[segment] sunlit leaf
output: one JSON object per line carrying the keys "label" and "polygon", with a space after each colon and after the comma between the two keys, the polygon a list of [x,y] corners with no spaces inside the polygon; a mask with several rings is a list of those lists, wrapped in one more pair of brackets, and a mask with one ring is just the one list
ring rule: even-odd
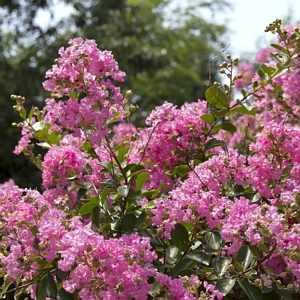
{"label": "sunlit leaf", "polygon": [[215,286],[215,289],[219,291],[224,294],[225,297],[230,291],[231,291],[234,286],[236,282],[236,279],[228,278],[222,278],[218,280]]}
{"label": "sunlit leaf", "polygon": [[205,114],[199,117],[207,123],[211,125],[214,123],[214,119],[213,115],[209,114]]}
{"label": "sunlit leaf", "polygon": [[225,94],[220,88],[213,86],[206,91],[205,95],[206,99],[213,107],[218,108],[228,108],[229,104],[229,100],[227,96]]}

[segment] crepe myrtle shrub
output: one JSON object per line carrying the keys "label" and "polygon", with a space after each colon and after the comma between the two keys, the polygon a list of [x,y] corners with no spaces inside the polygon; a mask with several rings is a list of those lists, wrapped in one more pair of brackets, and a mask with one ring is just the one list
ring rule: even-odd
{"label": "crepe myrtle shrub", "polygon": [[[34,107],[26,111],[24,96],[11,96],[16,102],[15,109],[23,120],[13,125],[22,128],[22,137],[15,149],[17,156],[22,152],[42,171],[43,192],[17,187],[12,180],[2,185],[0,191],[0,223],[1,229],[0,258],[2,279],[1,296],[5,298],[13,293],[16,300],[23,293],[29,293],[37,299],[248,299],[298,299],[300,284],[300,132],[299,124],[300,75],[300,32],[297,26],[281,27],[281,20],[276,20],[265,29],[277,35],[277,41],[269,48],[260,50],[257,56],[258,71],[254,72],[251,65],[242,63],[229,55],[220,66],[220,73],[226,75],[227,83],[214,83],[206,91],[206,99],[186,104],[179,108],[167,102],[153,110],[146,120],[146,129],[135,128],[129,121],[129,117],[137,108],[130,104],[131,90],[122,94],[116,84],[125,76],[110,52],[99,50],[93,40],[74,39],[69,41],[69,47],[60,49],[58,59],[47,73],[44,88],[51,93],[42,110]],[[36,155],[41,147],[46,155]]]}

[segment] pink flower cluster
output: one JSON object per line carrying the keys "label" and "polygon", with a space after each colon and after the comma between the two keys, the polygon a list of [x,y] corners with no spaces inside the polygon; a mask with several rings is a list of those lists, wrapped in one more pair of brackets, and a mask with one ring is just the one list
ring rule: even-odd
{"label": "pink flower cluster", "polygon": [[173,185],[165,170],[169,170],[175,166],[180,161],[185,162],[186,159],[190,159],[194,150],[201,148],[206,141],[206,137],[203,133],[203,127],[208,126],[200,117],[207,112],[207,102],[198,100],[198,102],[190,103],[186,103],[179,109],[171,103],[166,102],[161,106],[156,108],[149,116],[146,120],[146,124],[151,126],[139,132],[140,138],[134,144],[129,157],[129,162],[142,162],[145,167],[151,171],[151,175],[149,188],[157,188],[162,180],[170,189]]}
{"label": "pink flower cluster", "polygon": [[[71,46],[66,49],[62,48],[59,51],[60,57],[57,62],[46,74],[47,79],[43,84],[45,89],[52,92],[55,97],[59,97],[66,95],[70,97],[69,100],[56,102],[53,98],[46,100],[46,106],[47,114],[45,118],[46,122],[53,125],[52,130],[62,131],[63,129],[77,133],[80,129],[89,133],[89,137],[92,143],[96,144],[100,144],[102,138],[108,134],[107,122],[113,118],[120,121],[124,118],[124,105],[128,101],[124,100],[119,87],[117,87],[110,81],[109,77],[118,81],[123,81],[125,73],[119,70],[118,65],[110,51],[100,51],[97,47],[95,41],[91,40],[84,41],[80,38],[68,41]],[[80,96],[80,100],[76,99]]]}
{"label": "pink flower cluster", "polygon": [[245,157],[240,155],[234,150],[229,150],[228,154],[222,151],[217,155],[214,156],[209,160],[198,165],[189,175],[188,179],[181,183],[180,187],[176,188],[170,192],[171,198],[159,199],[155,199],[155,207],[151,210],[153,214],[152,220],[155,225],[164,229],[164,236],[170,239],[170,232],[174,225],[183,221],[195,223],[204,217],[210,228],[218,227],[224,215],[224,211],[231,205],[232,201],[226,196],[222,196],[222,192],[235,181],[239,184],[243,184]]}
{"label": "pink flower cluster", "polygon": [[152,261],[156,259],[156,254],[152,251],[148,238],[138,236],[137,234],[104,240],[104,237],[85,226],[78,217],[67,218],[66,213],[50,205],[37,191],[27,190],[22,190],[16,187],[5,188],[0,190],[0,213],[2,240],[0,244],[1,253],[5,253],[9,246],[9,251],[6,255],[2,254],[0,258],[1,264],[7,274],[14,280],[19,274],[23,274],[22,281],[25,283],[30,280],[36,281],[45,260],[49,262],[57,261],[56,267],[63,271],[68,273],[67,277],[63,282],[63,288],[70,293],[77,291],[80,299],[128,299],[134,297],[141,299],[147,299],[147,294],[152,285],[147,283],[148,278],[155,275],[156,271],[152,265]]}

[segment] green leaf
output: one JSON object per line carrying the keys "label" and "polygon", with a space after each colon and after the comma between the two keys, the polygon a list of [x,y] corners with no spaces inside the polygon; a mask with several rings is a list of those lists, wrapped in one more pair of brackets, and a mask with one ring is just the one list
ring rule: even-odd
{"label": "green leaf", "polygon": [[278,288],[278,285],[274,283],[273,282],[272,286],[275,292],[283,298],[281,299],[287,300],[291,300],[293,299],[290,292],[286,290]]}
{"label": "green leaf", "polygon": [[264,72],[263,70],[259,69],[257,73],[258,73],[259,76],[262,81],[267,80],[269,79],[269,75]]}
{"label": "green leaf", "polygon": [[259,287],[257,287],[249,282],[247,278],[245,278],[239,282],[239,284],[244,291],[249,300],[263,300],[263,296],[262,292]]}
{"label": "green leaf", "polygon": [[118,154],[117,158],[120,163],[123,162],[125,156],[128,152],[130,148],[131,147],[125,147],[123,144],[118,150]]}
{"label": "green leaf", "polygon": [[264,64],[261,66],[263,71],[270,76],[276,71],[276,68],[268,66]]}
{"label": "green leaf", "polygon": [[80,208],[79,213],[81,216],[87,214],[91,213],[92,210],[94,210],[92,209],[98,205],[99,204],[96,204],[92,202],[89,202],[85,204]]}
{"label": "green leaf", "polygon": [[129,164],[123,169],[126,174],[129,170],[136,168],[138,165],[142,170],[145,169],[142,165],[136,164]]}
{"label": "green leaf", "polygon": [[214,123],[214,119],[213,115],[209,114],[205,114],[199,117],[207,123],[211,125]]}
{"label": "green leaf", "polygon": [[78,97],[78,93],[76,91],[72,90],[69,95],[69,98],[75,98],[77,101]]}
{"label": "green leaf", "polygon": [[30,123],[31,122],[34,111],[34,106],[32,106],[28,116],[28,123]]}
{"label": "green leaf", "polygon": [[42,143],[37,143],[35,144],[45,149],[50,149],[51,147],[51,145],[46,142],[40,142]]}
{"label": "green leaf", "polygon": [[19,116],[23,119],[27,118],[26,117],[26,111],[24,107],[22,107],[19,112]]}
{"label": "green leaf", "polygon": [[254,257],[249,247],[249,246],[244,245],[239,249],[236,257],[236,261],[240,262],[242,264],[243,268],[243,270],[247,269]]}
{"label": "green leaf", "polygon": [[189,238],[188,233],[186,229],[182,224],[178,223],[175,225],[175,229],[172,229],[171,232],[171,239],[173,244],[181,250],[183,250],[184,251],[189,241]]}
{"label": "green leaf", "polygon": [[254,98],[248,98],[241,102],[241,103],[248,111],[252,111],[253,110],[253,106]]}
{"label": "green leaf", "polygon": [[215,289],[221,292],[225,296],[231,291],[234,286],[236,282],[236,279],[226,278],[222,278],[218,280],[215,286]]}
{"label": "green leaf", "polygon": [[214,130],[222,129],[224,130],[232,133],[236,132],[236,128],[233,124],[229,123],[224,123],[226,122],[219,124],[214,127]]}
{"label": "green leaf", "polygon": [[108,206],[108,201],[107,197],[109,190],[106,186],[105,188],[102,192],[101,197],[101,203],[104,209],[107,210]]}
{"label": "green leaf", "polygon": [[111,186],[115,186],[116,184],[115,180],[111,179],[102,179],[100,182],[101,184]]}
{"label": "green leaf", "polygon": [[210,110],[212,113],[216,118],[216,119],[220,119],[225,116],[228,112],[228,109],[226,108],[222,108],[224,109],[217,110],[213,108],[210,108]]}
{"label": "green leaf", "polygon": [[160,286],[158,282],[154,282],[151,289],[148,293],[149,294],[152,296],[156,296],[156,293],[157,295],[160,291]]}
{"label": "green leaf", "polygon": [[68,277],[69,273],[61,270],[57,267],[56,270],[56,277],[61,280],[66,280]]}
{"label": "green leaf", "polygon": [[209,255],[204,252],[200,250],[196,250],[191,253],[187,254],[186,257],[203,264],[207,266],[211,265],[210,264],[210,259]]}
{"label": "green leaf", "polygon": [[144,172],[140,174],[139,174],[136,180],[136,185],[138,190],[141,190],[144,184],[150,175],[149,173]]}
{"label": "green leaf", "polygon": [[192,275],[196,275],[196,270],[191,268],[187,268],[183,270],[178,273],[178,277],[188,276],[189,277]]}
{"label": "green leaf", "polygon": [[258,246],[259,249],[264,252],[268,254],[269,252],[270,254],[270,250],[267,245],[263,243],[259,243]]}
{"label": "green leaf", "polygon": [[171,276],[173,279],[177,277],[178,273],[185,269],[189,267],[192,262],[192,260],[187,258],[180,260],[175,266],[172,271],[171,274]]}
{"label": "green leaf", "polygon": [[122,196],[123,197],[127,197],[128,193],[129,193],[129,189],[128,185],[122,185],[124,186],[119,186],[117,189],[118,194]]}
{"label": "green leaf", "polygon": [[100,226],[100,210],[99,206],[95,206],[92,210],[91,217],[92,215],[92,222],[98,229]]}
{"label": "green leaf", "polygon": [[140,173],[141,173],[142,170],[146,170],[145,169],[142,165],[136,165],[130,169],[130,177],[132,177]]}
{"label": "green leaf", "polygon": [[227,270],[232,261],[232,258],[230,257],[221,257],[217,256],[213,261],[213,265],[214,271],[213,273],[215,274],[219,277],[223,276],[224,274]]}
{"label": "green leaf", "polygon": [[210,140],[205,144],[204,148],[204,152],[205,152],[210,149],[220,146],[222,147],[224,146],[224,142],[222,140],[218,140],[214,138]]}
{"label": "green leaf", "polygon": [[146,219],[146,214],[144,210],[139,216],[137,220],[137,228],[139,228],[144,224]]}
{"label": "green leaf", "polygon": [[288,67],[283,67],[279,64],[277,64],[277,71],[273,74],[272,78],[274,79],[282,75],[287,72],[288,72],[289,68],[288,70]]}
{"label": "green leaf", "polygon": [[37,122],[32,125],[32,127],[35,131],[39,131],[43,130],[46,124],[45,121],[39,121],[41,122]]}
{"label": "green leaf", "polygon": [[216,251],[220,249],[222,243],[222,239],[220,233],[216,231],[211,231],[213,232],[206,232],[205,236],[205,240],[207,244],[211,249],[216,250]]}
{"label": "green leaf", "polygon": [[[278,61],[281,65],[281,67],[288,67],[285,65],[289,60],[290,59],[288,54],[282,53],[278,54],[280,53],[270,53],[270,55]],[[277,66],[278,68],[278,63]]]}
{"label": "green leaf", "polygon": [[244,114],[255,116],[256,114],[256,112],[254,108],[253,108],[250,110],[246,109],[246,107],[242,106],[238,107],[234,107],[233,109],[230,109],[230,111],[234,111]]}
{"label": "green leaf", "polygon": [[168,264],[174,264],[176,262],[177,258],[180,253],[181,252],[179,248],[174,245],[172,245],[166,249],[166,256]]}
{"label": "green leaf", "polygon": [[270,46],[286,54],[290,53],[288,51],[288,50],[281,46],[277,44],[270,44]]}
{"label": "green leaf", "polygon": [[55,141],[56,142],[57,139],[59,135],[59,132],[55,131],[52,131],[51,133],[46,136],[46,140],[52,145]]}
{"label": "green leaf", "polygon": [[126,229],[130,231],[134,231],[133,230],[135,227],[137,223],[137,219],[135,215],[132,213],[128,213],[130,214],[126,214],[123,219],[124,224]]}
{"label": "green leaf", "polygon": [[225,94],[220,88],[213,86],[206,91],[205,95],[206,99],[213,107],[220,108],[228,108],[229,104],[229,100]]}
{"label": "green leaf", "polygon": [[42,289],[45,297],[52,298],[56,298],[57,296],[57,288],[54,280],[50,272],[48,272],[42,281]]}
{"label": "green leaf", "polygon": [[58,293],[59,299],[62,300],[72,300],[75,298],[72,296],[73,295],[67,292],[62,288],[58,291]]}
{"label": "green leaf", "polygon": [[249,245],[249,248],[251,252],[253,255],[254,256],[259,259],[260,259],[260,255],[259,251],[257,247],[252,245]]}
{"label": "green leaf", "polygon": [[23,294],[23,290],[21,289],[17,289],[14,293],[14,300],[18,300]]}

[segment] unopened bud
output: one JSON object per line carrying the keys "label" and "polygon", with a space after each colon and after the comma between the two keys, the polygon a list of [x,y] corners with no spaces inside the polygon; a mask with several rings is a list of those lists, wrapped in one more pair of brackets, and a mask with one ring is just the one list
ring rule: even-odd
{"label": "unopened bud", "polygon": [[132,90],[128,90],[127,89],[125,98],[128,100],[130,100],[132,96]]}

